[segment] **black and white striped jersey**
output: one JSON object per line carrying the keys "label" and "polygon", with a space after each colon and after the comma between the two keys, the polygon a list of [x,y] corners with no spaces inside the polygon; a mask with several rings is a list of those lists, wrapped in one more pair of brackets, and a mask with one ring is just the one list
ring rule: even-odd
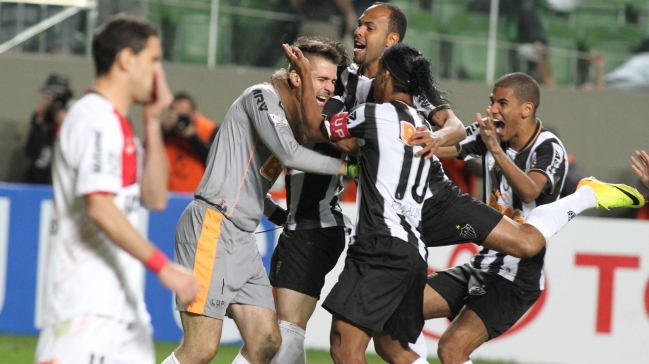
{"label": "black and white striped jersey", "polygon": [[[316,174],[295,170],[288,170],[285,179],[285,183],[287,194],[288,218],[286,227],[290,230],[296,230],[322,228],[338,226],[352,229],[351,220],[343,214],[338,202],[339,196],[343,190],[342,177],[338,176]],[[301,146],[327,156],[342,159],[346,156],[328,143],[308,143]]]}
{"label": "black and white striped jersey", "polygon": [[375,235],[392,236],[408,242],[418,249],[424,260],[426,256],[426,249],[421,236],[421,225],[422,209],[425,199],[431,196],[430,184],[437,180],[444,181],[445,177],[438,158],[426,159],[414,156],[422,147],[409,145],[407,141],[418,126],[425,125],[430,128],[430,125],[416,109],[401,101],[394,101],[383,104],[366,103],[349,111],[332,115],[326,123],[332,141],[338,141],[353,137],[357,138],[361,149],[360,158],[361,169],[360,173],[357,202],[358,210],[356,218],[353,240],[365,239]]}
{"label": "black and white striped jersey", "polygon": [[[327,103],[338,104],[336,111],[350,110],[354,107],[361,105],[367,102],[374,102],[374,86],[373,84],[374,78],[367,77],[362,74],[360,65],[353,63],[348,67],[343,69],[338,76],[335,91],[336,96],[331,98]],[[431,112],[450,108],[448,101],[443,98],[439,93],[434,100],[429,100],[421,94],[413,96],[414,106],[429,119]]]}
{"label": "black and white striped jersey", "polygon": [[[538,206],[558,200],[568,171],[567,153],[560,140],[552,133],[542,127],[541,121],[537,119],[537,126],[533,135],[523,148],[518,152],[511,150],[505,142],[501,144],[503,149],[518,168],[526,172],[534,171],[546,175],[548,180],[547,184],[537,199],[525,204],[515,193],[504,177],[492,154],[488,151],[480,135],[480,130],[477,122],[467,127],[467,138],[458,146],[461,159],[468,160],[478,157],[483,157],[485,203],[498,210],[518,223],[524,223],[531,210]],[[523,259],[517,258],[485,248],[478,254],[471,259],[471,264],[476,268],[488,272],[496,273],[523,288],[530,290],[544,289],[544,279],[543,270],[545,250],[545,246],[537,255],[531,258]]]}

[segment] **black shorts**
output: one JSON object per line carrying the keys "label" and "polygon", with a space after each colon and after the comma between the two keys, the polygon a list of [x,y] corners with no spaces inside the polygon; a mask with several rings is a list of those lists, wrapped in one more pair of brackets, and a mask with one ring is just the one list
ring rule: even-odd
{"label": "black shorts", "polygon": [[535,303],[542,293],[540,290],[530,291],[523,289],[505,278],[497,274],[484,272],[466,264],[429,275],[427,284],[443,297],[450,307],[452,316],[448,319],[453,320],[465,305],[475,311],[486,327],[490,339],[498,337],[514,325],[529,309]]}
{"label": "black shorts", "polygon": [[271,266],[269,278],[273,287],[290,289],[319,299],[322,288],[325,282],[325,276],[333,269],[345,247],[345,227],[329,227],[325,228],[298,230],[286,230],[281,234],[271,259]]}
{"label": "black shorts", "polygon": [[415,343],[423,328],[423,292],[426,282],[427,264],[421,257],[417,248],[407,242],[393,237],[376,236],[356,241],[348,247],[344,270],[339,277],[338,281],[321,306],[331,313],[340,315],[358,326],[371,330],[377,333],[387,332],[395,339]]}
{"label": "black shorts", "polygon": [[480,246],[503,217],[501,213],[467,194],[462,194],[460,189],[455,186],[450,186],[441,190],[424,202],[422,217],[423,239],[428,247],[434,247],[459,244],[472,241]]}

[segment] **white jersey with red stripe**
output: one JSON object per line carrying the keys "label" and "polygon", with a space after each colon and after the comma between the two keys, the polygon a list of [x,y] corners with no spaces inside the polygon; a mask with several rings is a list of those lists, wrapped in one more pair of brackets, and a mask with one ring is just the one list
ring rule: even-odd
{"label": "white jersey with red stripe", "polygon": [[144,278],[144,269],[141,263],[116,245],[105,234],[89,217],[85,196],[98,193],[112,194],[116,205],[133,225],[137,227],[137,212],[139,208],[142,146],[134,135],[129,120],[119,114],[111,102],[96,93],[89,93],[73,104],[62,125],[55,147],[53,166],[54,211],[45,272],[43,325],[52,325],[82,314],[95,314],[127,322],[140,322],[149,323],[150,319],[143,300]]}

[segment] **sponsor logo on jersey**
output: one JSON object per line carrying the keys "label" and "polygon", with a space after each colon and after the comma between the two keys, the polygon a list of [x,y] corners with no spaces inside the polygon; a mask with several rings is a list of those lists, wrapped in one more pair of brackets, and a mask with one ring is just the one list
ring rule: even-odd
{"label": "sponsor logo on jersey", "polygon": [[461,228],[460,232],[460,236],[465,239],[472,240],[477,239],[477,236],[472,226],[468,224],[465,225],[465,226]]}
{"label": "sponsor logo on jersey", "polygon": [[288,122],[286,118],[282,115],[276,114],[268,114],[272,122],[277,126],[288,126]]}
{"label": "sponsor logo on jersey", "polygon": [[482,295],[486,294],[486,292],[483,288],[478,286],[474,286],[469,289],[469,295]]}
{"label": "sponsor logo on jersey", "polygon": [[218,309],[222,309],[226,307],[226,302],[222,300],[210,299],[209,302],[210,306],[214,307]]}
{"label": "sponsor logo on jersey", "polygon": [[273,155],[271,155],[260,169],[260,174],[269,181],[274,182],[278,178],[281,173],[283,169],[283,165],[281,163],[278,158]]}
{"label": "sponsor logo on jersey", "polygon": [[266,104],[261,90],[253,90],[252,92],[258,106],[258,110],[261,111],[268,111],[267,105]]}

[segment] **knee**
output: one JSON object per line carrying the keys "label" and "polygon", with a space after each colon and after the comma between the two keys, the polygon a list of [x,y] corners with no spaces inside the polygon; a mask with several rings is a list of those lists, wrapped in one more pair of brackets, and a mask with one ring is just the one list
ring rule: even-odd
{"label": "knee", "polygon": [[438,344],[438,348],[437,352],[439,359],[443,364],[452,363],[462,363],[466,361],[469,357],[472,351],[464,345],[461,340],[455,340],[451,337],[446,335],[442,335]]}
{"label": "knee", "polygon": [[282,340],[280,333],[273,333],[265,336],[261,341],[257,349],[257,356],[262,363],[269,363],[277,353],[280,348]]}
{"label": "knee", "polygon": [[208,363],[215,357],[218,352],[219,344],[218,342],[206,341],[199,345],[192,345],[185,340],[183,340],[179,348],[175,352],[176,357],[183,362],[183,359],[195,363]]}

